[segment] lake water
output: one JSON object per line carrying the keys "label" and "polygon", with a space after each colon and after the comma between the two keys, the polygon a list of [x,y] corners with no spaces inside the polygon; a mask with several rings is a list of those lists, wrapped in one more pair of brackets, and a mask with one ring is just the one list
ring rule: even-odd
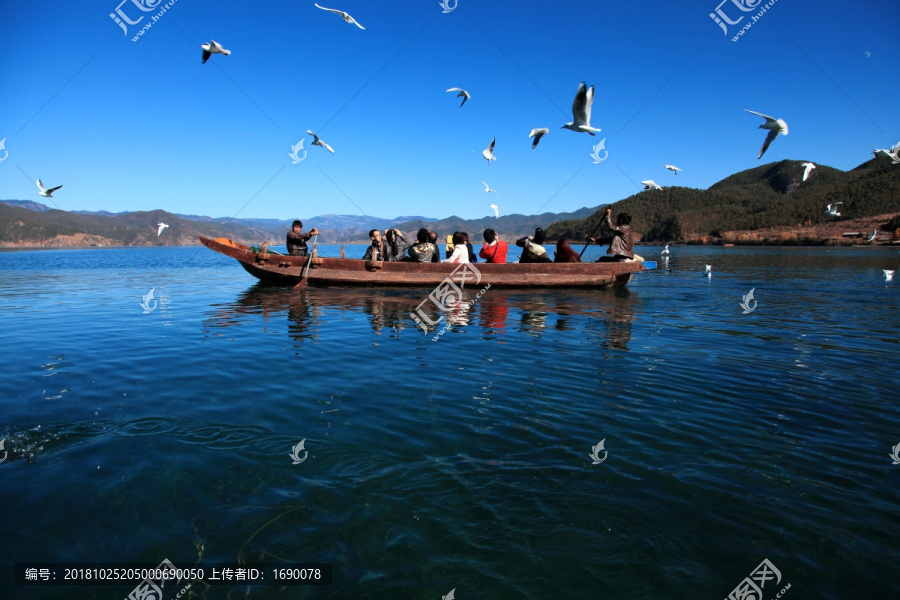
{"label": "lake water", "polygon": [[[183,598],[293,598],[414,599],[518,599],[725,599],[765,560],[778,571],[762,581],[763,598],[810,599],[900,598],[900,469],[889,456],[900,440],[897,367],[900,356],[900,280],[886,283],[881,270],[900,267],[898,249],[674,247],[666,268],[636,275],[627,288],[592,291],[487,291],[440,336],[422,332],[409,315],[431,290],[264,289],[234,261],[200,247],[0,252],[0,323],[6,358],[0,364],[0,437],[6,440],[0,471],[0,599],[124,599],[135,585],[69,587],[12,584],[15,563],[215,563],[332,563],[332,586],[193,586]],[[738,303],[753,288],[756,309],[746,314]],[[647,259],[658,258],[659,248],[639,248]],[[321,255],[337,256],[337,246],[320,246]],[[348,246],[348,255],[362,254],[364,246]]]}

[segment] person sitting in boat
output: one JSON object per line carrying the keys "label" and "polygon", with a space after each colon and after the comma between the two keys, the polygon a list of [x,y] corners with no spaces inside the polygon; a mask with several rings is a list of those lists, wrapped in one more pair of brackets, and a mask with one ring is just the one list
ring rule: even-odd
{"label": "person sitting in boat", "polygon": [[468,234],[465,232],[460,232],[463,237],[466,248],[467,247],[469,258],[469,263],[477,263],[477,258],[474,252],[474,248],[470,242]]}
{"label": "person sitting in boat", "polygon": [[436,246],[429,241],[429,231],[422,227],[417,233],[417,242],[411,245],[407,250],[408,257],[406,260],[413,262],[420,262],[425,263],[432,262],[432,258],[436,252]]}
{"label": "person sitting in boat", "polygon": [[488,263],[503,264],[507,263],[508,245],[506,242],[499,239],[496,233],[493,229],[486,229],[482,235],[486,243],[482,247],[478,255]]}
{"label": "person sitting in boat", "polygon": [[[635,256],[633,252],[633,235],[630,227],[631,217],[628,213],[618,213],[615,226],[612,222],[611,217],[611,208],[608,207],[605,212],[605,216],[607,227],[613,232],[613,238],[607,251],[607,255],[599,258],[597,262],[627,261],[634,260]],[[591,237],[590,240],[596,242],[595,238]]]}
{"label": "person sitting in boat", "polygon": [[437,242],[438,236],[436,232],[429,230],[428,233],[428,241],[436,247],[431,259],[431,262],[436,263],[440,262]]}
{"label": "person sitting in boat", "polygon": [[546,237],[545,231],[541,228],[536,228],[534,236],[526,236],[516,241],[516,245],[524,248],[519,263],[541,263],[552,262],[548,256],[546,250],[542,245]]}
{"label": "person sitting in boat", "polygon": [[363,257],[363,260],[372,261],[383,261],[383,244],[381,232],[377,229],[372,229],[369,233],[370,240],[372,240],[371,244],[367,249]]}
{"label": "person sitting in boat", "polygon": [[396,229],[388,229],[384,235],[384,259],[392,262],[401,261],[404,259],[407,246],[406,242],[401,232]]}
{"label": "person sitting in boat", "polygon": [[465,238],[461,232],[455,232],[452,237],[453,249],[452,253],[448,258],[441,261],[442,262],[455,263],[469,263],[469,254],[468,249],[465,243]]}
{"label": "person sitting in boat", "polygon": [[294,220],[292,226],[292,230],[287,233],[287,238],[286,243],[288,254],[292,256],[307,256],[308,249],[306,242],[314,235],[319,233],[317,229],[313,228],[309,233],[302,233],[302,222],[299,220]]}
{"label": "person sitting in boat", "polygon": [[555,263],[578,263],[582,262],[578,253],[573,249],[571,247],[566,239],[562,238],[557,243],[557,247],[554,260]]}

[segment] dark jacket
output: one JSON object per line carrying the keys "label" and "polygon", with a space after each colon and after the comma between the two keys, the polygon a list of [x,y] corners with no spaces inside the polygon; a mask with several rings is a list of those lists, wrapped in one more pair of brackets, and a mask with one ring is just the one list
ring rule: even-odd
{"label": "dark jacket", "polygon": [[467,242],[466,244],[469,256],[469,262],[472,263],[477,263],[477,257],[474,251],[473,245],[471,243]]}
{"label": "dark jacket", "polygon": [[436,253],[435,245],[428,242],[420,242],[410,246],[407,250],[407,253],[411,262],[431,262],[433,257]]}
{"label": "dark jacket", "polygon": [[384,239],[384,259],[392,262],[401,261],[404,259],[407,245],[400,237],[391,243]]}
{"label": "dark jacket", "polygon": [[306,242],[312,237],[311,233],[302,232],[297,233],[292,230],[287,233],[287,239],[286,243],[288,254],[294,256],[307,256],[307,246]]}
{"label": "dark jacket", "polygon": [[532,241],[526,236],[516,241],[516,245],[524,248],[519,263],[539,263],[552,262],[543,246]]}
{"label": "dark jacket", "polygon": [[629,225],[624,225],[618,226],[613,224],[611,216],[607,214],[606,218],[607,226],[613,232],[614,236],[607,251],[607,255],[623,256],[632,259],[634,258],[633,249],[633,236]]}
{"label": "dark jacket", "polygon": [[363,257],[363,260],[381,261],[385,259],[382,257],[381,248],[381,242],[375,243],[373,242],[367,249]]}

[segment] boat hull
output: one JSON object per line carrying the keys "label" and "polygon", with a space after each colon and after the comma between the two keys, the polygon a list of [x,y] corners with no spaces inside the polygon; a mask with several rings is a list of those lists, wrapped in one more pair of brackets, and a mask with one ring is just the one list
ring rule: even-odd
{"label": "boat hull", "polygon": [[215,239],[200,235],[200,242],[212,250],[237,260],[246,271],[266,284],[285,286],[295,285],[301,281],[308,262],[310,267],[306,276],[308,285],[317,286],[405,287],[433,288],[451,277],[452,281],[496,288],[546,288],[563,287],[596,288],[627,285],[633,273],[646,270],[642,262],[560,263],[513,263],[501,264],[479,263],[460,269],[461,265],[449,263],[434,263],[371,261],[356,259],[296,257],[251,251],[249,247],[221,238]]}

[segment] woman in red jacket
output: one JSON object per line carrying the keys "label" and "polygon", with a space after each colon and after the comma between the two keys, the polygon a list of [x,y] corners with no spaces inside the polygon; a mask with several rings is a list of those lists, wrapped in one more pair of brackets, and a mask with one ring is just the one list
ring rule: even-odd
{"label": "woman in red jacket", "polygon": [[498,239],[496,233],[493,229],[486,229],[483,234],[483,238],[487,243],[483,245],[478,255],[488,263],[507,263],[508,246],[506,242]]}

